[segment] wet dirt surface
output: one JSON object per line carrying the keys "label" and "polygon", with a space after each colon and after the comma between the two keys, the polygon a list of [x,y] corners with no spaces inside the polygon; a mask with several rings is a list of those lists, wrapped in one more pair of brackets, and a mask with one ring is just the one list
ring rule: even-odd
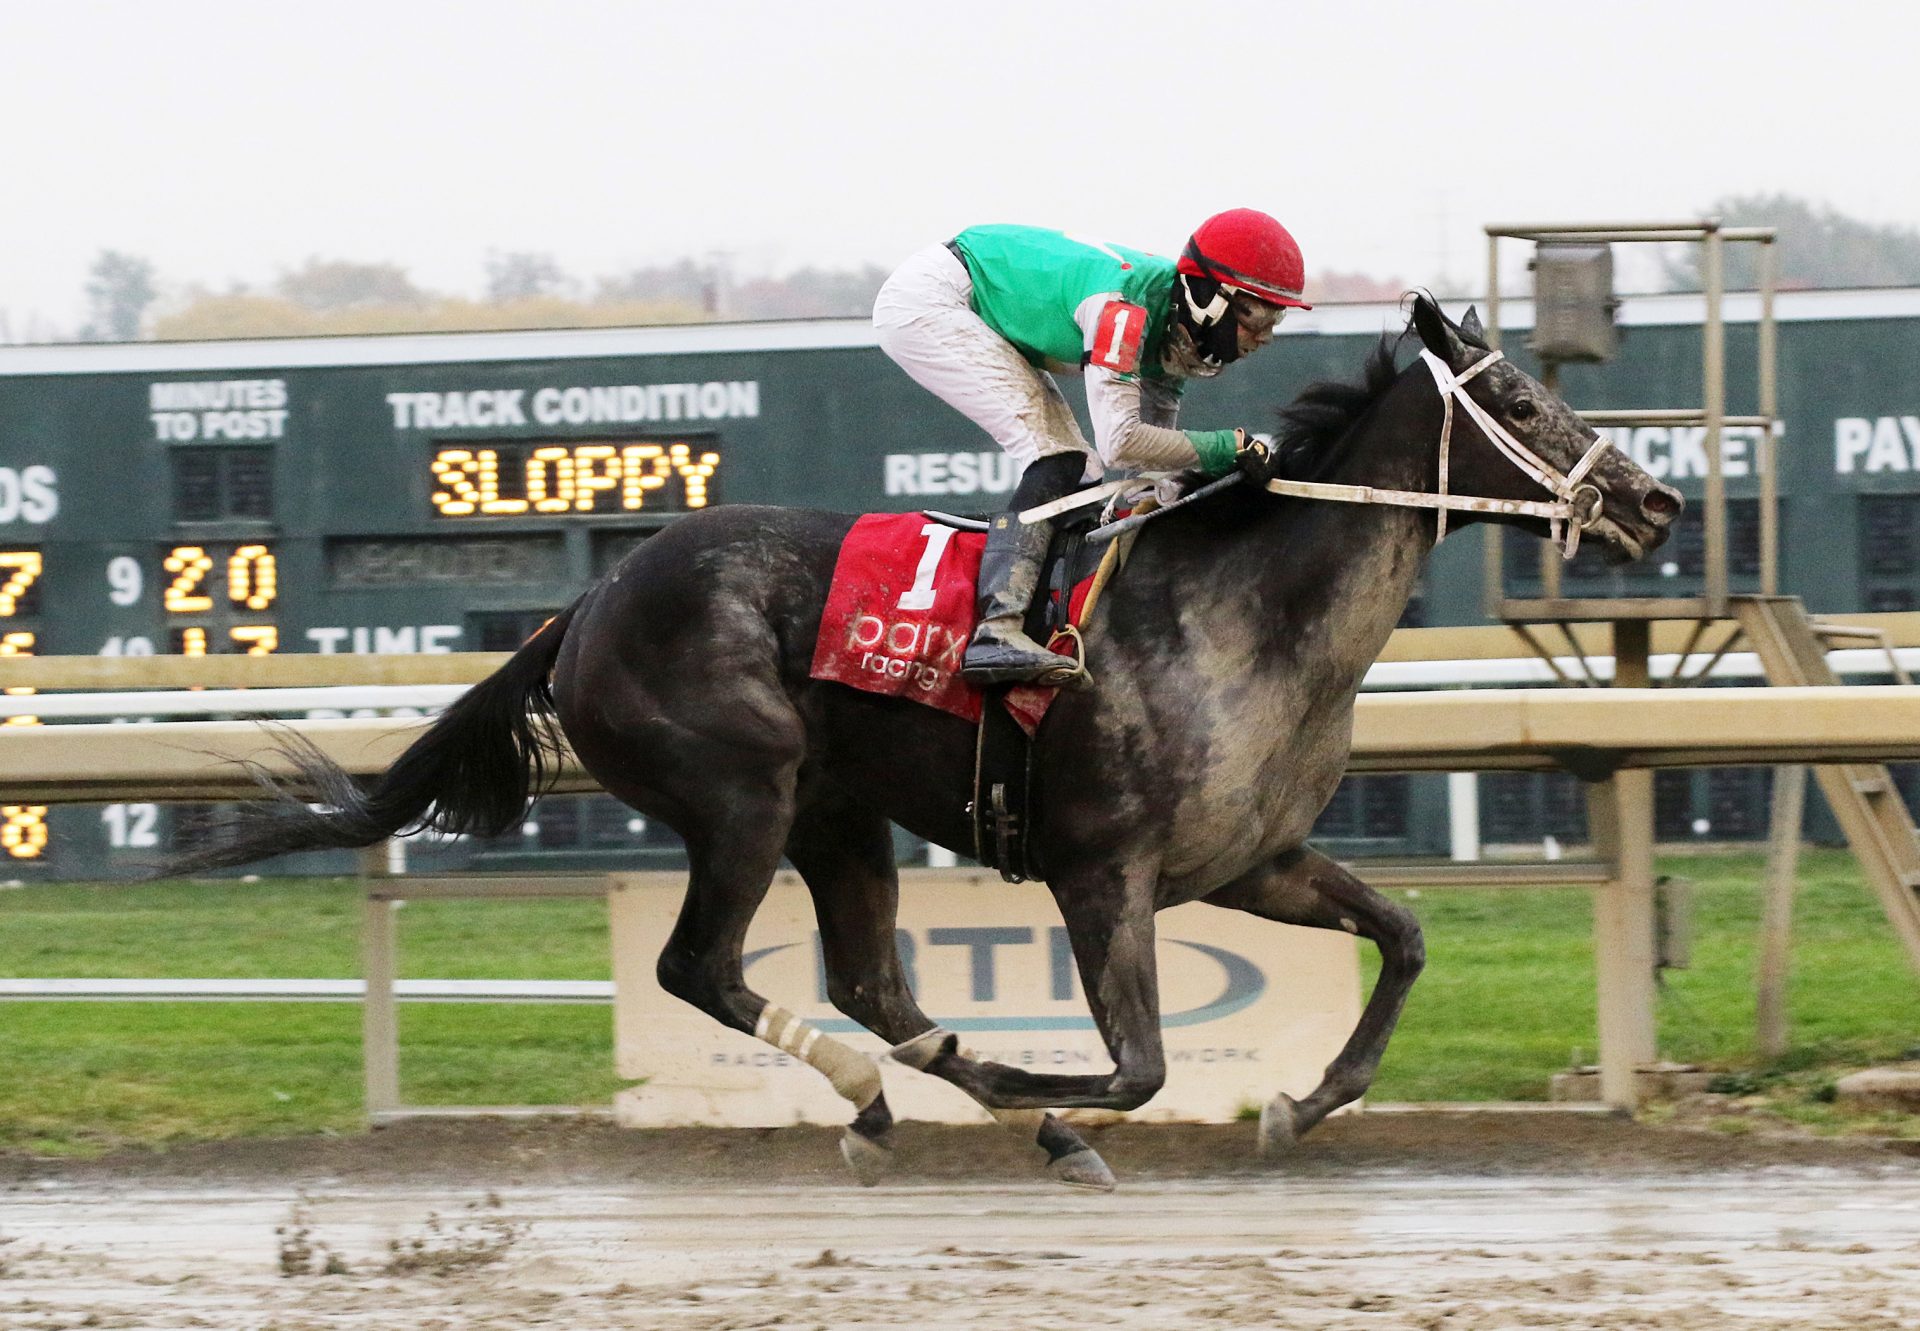
{"label": "wet dirt surface", "polygon": [[596,1327],[1285,1328],[1920,1328],[1920,1162],[1875,1144],[1733,1138],[1593,1118],[1375,1115],[1332,1122],[1277,1166],[1251,1159],[1251,1127],[1115,1126],[1088,1134],[1122,1178],[1114,1195],[1070,1193],[1044,1180],[1035,1152],[993,1130],[902,1125],[897,1175],[874,1190],[850,1186],[826,1131],[630,1133],[595,1123],[417,1123],[363,1137],[234,1143],[76,1163],[0,1159],[0,1326],[176,1328]]}

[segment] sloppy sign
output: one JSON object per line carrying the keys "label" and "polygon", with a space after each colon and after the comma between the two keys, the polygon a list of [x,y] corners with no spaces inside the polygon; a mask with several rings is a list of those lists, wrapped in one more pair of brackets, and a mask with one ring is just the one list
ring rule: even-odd
{"label": "sloppy sign", "polygon": [[[1356,940],[1345,934],[1287,926],[1195,902],[1158,915],[1159,981],[1168,1075],[1164,1089],[1132,1117],[1151,1120],[1228,1121],[1282,1091],[1299,1098],[1315,1086],[1359,1019],[1360,981]],[[1088,1011],[1057,910],[1042,884],[1008,885],[986,872],[958,870],[904,876],[897,941],[922,1009],[980,1057],[1034,1071],[1092,1075],[1113,1067]],[[724,1026],[658,988],[653,968],[680,906],[683,889],[651,877],[615,875],[610,900],[615,982],[616,1065],[620,1076],[642,1082],[615,1097],[616,1115],[627,1126],[842,1124],[852,1111],[818,1072],[770,1045]],[[864,1052],[884,1054],[886,1045],[838,1013],[827,1000],[811,899],[794,874],[781,873],[747,935],[746,980],[753,990]],[[947,1083],[883,1058],[881,1068],[889,1105],[900,1119],[986,1123],[984,1110]]]}

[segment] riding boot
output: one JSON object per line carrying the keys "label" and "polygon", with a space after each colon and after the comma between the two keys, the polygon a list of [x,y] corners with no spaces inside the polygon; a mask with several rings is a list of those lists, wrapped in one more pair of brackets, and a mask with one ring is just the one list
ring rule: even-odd
{"label": "riding boot", "polygon": [[1078,661],[1048,650],[1029,637],[1023,625],[1038,583],[1052,529],[1049,523],[1022,524],[1015,512],[997,516],[990,527],[982,560],[978,588],[981,620],[965,653],[961,674],[970,684],[989,685],[1030,682],[1050,686],[1081,687],[1087,678]]}

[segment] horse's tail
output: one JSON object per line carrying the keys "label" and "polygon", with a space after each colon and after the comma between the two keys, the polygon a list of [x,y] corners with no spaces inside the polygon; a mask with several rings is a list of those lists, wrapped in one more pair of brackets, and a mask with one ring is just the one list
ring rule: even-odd
{"label": "horse's tail", "polygon": [[269,798],[246,806],[210,839],[167,859],[155,876],[179,876],[236,866],[283,853],[368,846],[406,830],[431,829],[453,834],[498,835],[516,824],[556,770],[565,746],[554,725],[550,675],[568,625],[582,603],[579,598],[547,623],[497,671],[465,692],[366,790],[311,742],[287,729],[280,737],[280,754],[295,769],[292,777],[277,777],[255,763],[248,767]]}

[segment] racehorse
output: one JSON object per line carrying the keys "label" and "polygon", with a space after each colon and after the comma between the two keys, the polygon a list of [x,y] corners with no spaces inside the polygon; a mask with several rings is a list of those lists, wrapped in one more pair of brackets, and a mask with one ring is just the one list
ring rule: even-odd
{"label": "racehorse", "polygon": [[1289,495],[1243,484],[1149,523],[1083,632],[1100,684],[1057,697],[1037,740],[1037,847],[1113,1070],[1091,1075],[1038,1073],[976,1059],[918,1008],[894,946],[898,886],[889,820],[938,845],[970,851],[974,727],[940,710],[808,678],[830,579],[852,516],[756,506],[716,507],[685,517],[644,543],[452,706],[367,790],[313,752],[295,756],[301,772],[220,842],[184,853],[170,871],[229,866],[292,850],[364,846],[411,828],[494,836],[517,823],[565,745],[608,792],[683,837],[691,871],[684,903],[656,971],[666,992],[817,1067],[855,1108],[842,1151],[863,1181],[885,1167],[892,1123],[875,1062],[747,988],[743,939],[783,855],[800,872],[814,900],[831,1002],[891,1045],[896,1060],[951,1082],[1046,1150],[1053,1174],[1067,1183],[1111,1188],[1107,1166],[1051,1109],[1136,1109],[1165,1081],[1155,962],[1155,912],[1191,900],[1370,939],[1382,965],[1354,1032],[1307,1097],[1276,1096],[1261,1115],[1262,1147],[1282,1148],[1368,1088],[1425,954],[1417,919],[1304,842],[1345,770],[1356,691],[1400,618],[1435,539],[1466,521],[1506,521],[1574,543],[1587,531],[1626,560],[1659,545],[1681,499],[1598,438],[1565,403],[1489,347],[1473,312],[1457,325],[1421,294],[1409,321],[1425,351],[1403,370],[1383,337],[1357,385],[1315,384],[1281,415],[1276,472],[1301,481]]}

